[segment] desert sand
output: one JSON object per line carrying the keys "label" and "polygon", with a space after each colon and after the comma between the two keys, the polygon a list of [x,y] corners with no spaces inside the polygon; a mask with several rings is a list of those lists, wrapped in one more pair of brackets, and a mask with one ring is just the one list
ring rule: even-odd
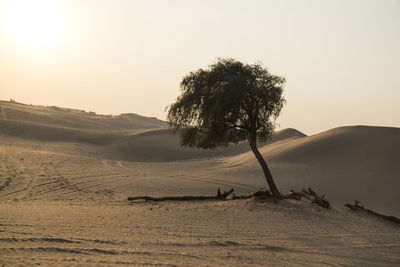
{"label": "desert sand", "polygon": [[216,150],[199,150],[180,147],[178,137],[167,130],[167,125],[164,121],[132,114],[108,116],[54,107],[35,106],[0,101],[0,265],[82,265],[105,266],[127,264],[137,265],[180,266],[400,266],[400,225],[366,214],[348,211],[343,205],[358,200],[368,208],[389,215],[400,216],[400,164],[400,128],[361,126],[340,127],[309,136],[294,129],[285,129],[277,132],[269,142],[260,145],[260,150],[269,164],[278,186],[282,192],[311,186],[315,191],[326,196],[332,205],[332,209],[325,209],[305,201],[284,200],[277,203],[266,200],[254,200],[166,202],[161,203],[145,202],[129,203],[126,197],[141,195],[163,196],[198,195],[213,195],[219,186],[223,191],[234,187],[236,194],[245,194],[267,186],[262,171],[246,143]]}

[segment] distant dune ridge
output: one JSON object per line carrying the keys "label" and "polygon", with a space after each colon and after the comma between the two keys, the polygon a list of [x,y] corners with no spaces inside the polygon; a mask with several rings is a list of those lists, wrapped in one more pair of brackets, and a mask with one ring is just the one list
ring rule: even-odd
{"label": "distant dune ridge", "polygon": [[98,130],[102,131],[117,130],[126,130],[145,129],[163,127],[167,126],[166,122],[157,119],[153,117],[145,117],[133,113],[121,114],[117,116],[105,115],[98,115],[93,112],[87,112],[74,109],[51,107],[28,105],[14,102],[0,101],[0,121],[10,121],[23,122],[36,125],[84,130]]}
{"label": "distant dune ridge", "polygon": [[[249,151],[249,146],[245,144],[214,150],[202,150],[180,146],[178,136],[171,133],[167,128],[167,123],[155,118],[144,117],[136,114],[123,114],[116,116],[97,115],[74,109],[36,106],[0,101],[1,109],[5,115],[0,120],[0,134],[27,139],[46,141],[81,142],[103,146],[105,155],[114,159],[133,161],[161,161],[182,160],[231,155]],[[295,129],[287,129],[277,133],[269,143],[292,137],[305,136]]]}
{"label": "distant dune ridge", "polygon": [[[354,198],[360,200],[369,207],[400,215],[400,195],[398,191],[400,187],[400,129],[388,127],[349,126],[332,129],[309,137],[294,129],[285,129],[277,132],[270,141],[260,145],[260,150],[270,165],[277,184],[283,191],[311,186],[341,206],[345,202],[352,202]],[[203,150],[181,147],[178,136],[171,133],[167,128],[167,123],[158,119],[145,117],[135,114],[124,114],[117,116],[98,115],[77,110],[70,111],[64,108],[35,106],[0,101],[0,135],[9,138],[16,137],[23,140],[61,142],[64,151],[68,151],[68,143],[87,145],[87,149],[95,151],[97,157],[112,160],[138,162],[162,162],[211,159],[230,172],[238,179],[242,176],[243,181],[256,176],[259,182],[254,187],[263,185],[264,179],[260,167],[246,143],[215,150]]]}

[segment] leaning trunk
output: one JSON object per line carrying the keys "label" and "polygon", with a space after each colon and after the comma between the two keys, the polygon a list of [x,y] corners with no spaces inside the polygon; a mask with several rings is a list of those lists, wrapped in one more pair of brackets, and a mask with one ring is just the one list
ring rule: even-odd
{"label": "leaning trunk", "polygon": [[276,186],[268,166],[263,157],[259,151],[257,147],[256,141],[252,141],[250,144],[252,150],[262,168],[268,184],[272,194],[275,198],[281,198],[282,196],[278,190]]}

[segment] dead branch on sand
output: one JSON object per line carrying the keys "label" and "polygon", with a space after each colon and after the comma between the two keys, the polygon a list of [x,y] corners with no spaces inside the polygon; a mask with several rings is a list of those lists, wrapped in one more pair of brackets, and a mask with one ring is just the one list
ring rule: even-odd
{"label": "dead branch on sand", "polygon": [[396,223],[400,224],[400,219],[396,217],[392,216],[385,215],[381,214],[369,209],[367,209],[360,205],[360,202],[357,200],[356,199],[354,205],[349,204],[345,204],[346,207],[353,211],[363,211],[367,213],[384,219]]}
{"label": "dead branch on sand", "polygon": [[[179,201],[202,200],[227,200],[229,196],[229,200],[240,199],[260,198],[271,199],[275,199],[272,195],[269,190],[261,190],[244,195],[238,195],[233,194],[234,190],[233,188],[227,192],[221,193],[220,189],[219,187],[216,196],[181,196],[159,197],[142,196],[132,197],[128,197],[128,201],[133,201],[140,200],[160,202],[163,201]],[[292,190],[287,194],[282,196],[284,200],[285,199],[292,199],[299,200],[303,197],[320,206],[327,208],[331,207],[328,200],[324,199],[324,194],[322,197],[318,195],[310,188],[307,190],[304,189],[300,192]]]}
{"label": "dead branch on sand", "polygon": [[259,198],[264,198],[269,199],[273,198],[272,194],[267,190],[260,190],[258,191],[252,192],[246,195],[238,195],[233,194],[232,199],[242,199]]}
{"label": "dead branch on sand", "polygon": [[292,190],[286,195],[284,195],[284,198],[299,200],[303,197],[311,201],[311,202],[316,204],[325,208],[329,208],[331,206],[330,205],[329,201],[325,199],[325,195],[320,196],[314,191],[309,187],[308,190],[304,189],[300,192]]}
{"label": "dead branch on sand", "polygon": [[217,193],[215,196],[181,196],[161,197],[140,196],[136,197],[128,197],[128,200],[131,201],[139,200],[152,201],[160,202],[163,201],[179,201],[200,200],[223,200],[233,193],[234,189],[233,188],[230,190],[222,194],[219,187]]}

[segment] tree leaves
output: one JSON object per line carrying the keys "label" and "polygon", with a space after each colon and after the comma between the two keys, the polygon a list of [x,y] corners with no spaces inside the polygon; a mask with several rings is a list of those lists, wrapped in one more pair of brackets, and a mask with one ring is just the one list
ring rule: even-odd
{"label": "tree leaves", "polygon": [[279,115],[285,101],[282,95],[285,78],[270,74],[261,64],[248,65],[233,59],[218,59],[216,63],[210,65],[208,69],[200,69],[190,73],[183,78],[180,85],[181,89],[181,94],[173,104],[168,107],[168,119],[170,127],[173,131],[180,133],[182,145],[203,148],[213,148],[247,140],[255,142],[254,135],[260,141],[266,141],[273,133],[276,119]]}

